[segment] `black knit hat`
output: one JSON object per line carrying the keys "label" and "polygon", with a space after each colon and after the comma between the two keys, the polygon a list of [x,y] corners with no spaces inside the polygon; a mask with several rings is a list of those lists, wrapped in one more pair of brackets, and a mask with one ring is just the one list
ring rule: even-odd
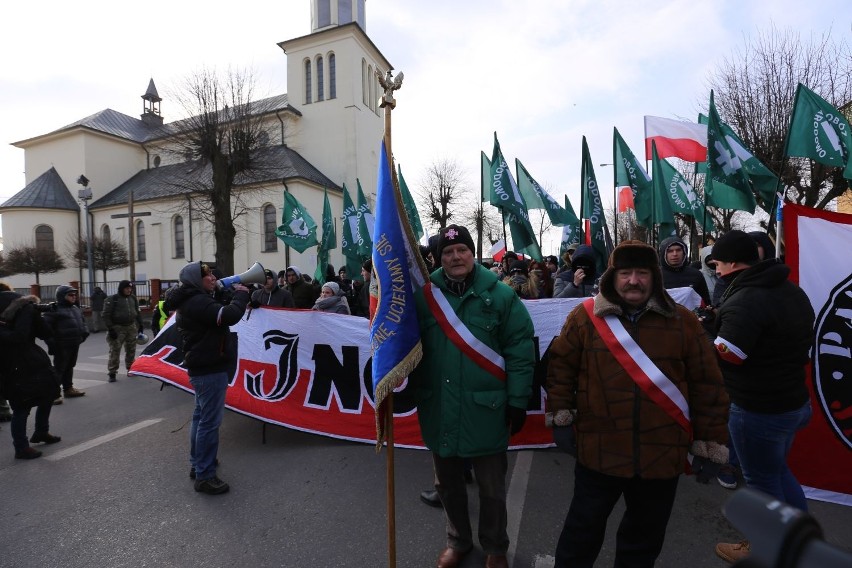
{"label": "black knit hat", "polygon": [[759,255],[757,245],[753,239],[743,231],[737,230],[731,230],[726,233],[717,239],[713,246],[712,253],[711,252],[713,261],[728,262],[739,262],[749,264],[755,263],[759,261]]}
{"label": "black knit hat", "polygon": [[453,224],[441,229],[436,249],[437,255],[436,261],[439,262],[442,255],[443,249],[447,246],[458,244],[462,244],[466,246],[475,254],[476,251],[474,243],[468,230],[464,227]]}
{"label": "black knit hat", "polygon": [[525,261],[521,260],[516,260],[511,263],[509,273],[512,274],[519,272],[525,275],[529,274],[528,273],[528,265]]}

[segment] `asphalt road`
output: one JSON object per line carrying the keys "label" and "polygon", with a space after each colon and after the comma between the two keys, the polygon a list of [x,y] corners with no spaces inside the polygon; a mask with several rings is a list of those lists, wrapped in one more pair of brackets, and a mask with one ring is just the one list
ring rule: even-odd
{"label": "asphalt road", "polygon": [[[151,379],[120,376],[117,383],[106,383],[106,343],[103,333],[92,335],[82,348],[74,383],[88,394],[53,408],[50,432],[63,437],[61,443],[41,448],[46,456],[33,461],[15,460],[7,424],[0,431],[0,567],[276,567],[388,566],[386,452],[377,455],[372,445],[351,443],[272,426],[267,427],[265,444],[261,422],[227,411],[221,431],[219,475],[231,484],[231,492],[218,497],[196,493],[188,476],[188,423],[192,409],[192,396]],[[513,567],[549,568],[571,495],[573,459],[554,448],[510,453],[509,496],[510,561]],[[735,541],[741,537],[721,515],[721,506],[732,493],[715,484],[703,485],[683,476],[659,567],[726,567],[712,551],[718,540]],[[395,450],[396,509],[396,560],[399,567],[431,567],[445,542],[442,511],[421,504],[417,495],[432,484],[431,461],[428,451]],[[849,549],[852,532],[852,508],[811,501],[811,511],[826,532],[827,541]],[[604,548],[596,566],[612,566],[614,537],[621,508],[612,516]],[[483,566],[484,556],[477,550],[464,562],[464,567]],[[475,486],[471,486],[471,515],[476,516]]]}

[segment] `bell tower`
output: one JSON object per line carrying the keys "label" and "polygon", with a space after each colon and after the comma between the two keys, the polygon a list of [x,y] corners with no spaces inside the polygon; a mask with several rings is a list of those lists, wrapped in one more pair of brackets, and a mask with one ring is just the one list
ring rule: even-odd
{"label": "bell tower", "polygon": [[143,113],[140,117],[144,123],[153,126],[159,126],[163,125],[163,118],[160,112],[160,102],[163,100],[159,96],[153,80],[151,77],[145,94],[141,97],[143,100]]}
{"label": "bell tower", "polygon": [[365,0],[311,0],[311,33],[335,26],[341,26],[353,22],[357,23],[366,34],[366,27]]}

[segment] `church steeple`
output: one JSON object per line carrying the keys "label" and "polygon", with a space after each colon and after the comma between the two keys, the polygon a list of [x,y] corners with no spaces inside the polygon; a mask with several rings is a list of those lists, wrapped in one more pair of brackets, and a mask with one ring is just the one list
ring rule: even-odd
{"label": "church steeple", "polygon": [[311,29],[312,33],[331,27],[340,26],[354,22],[356,22],[366,34],[366,27],[365,0],[311,0]]}
{"label": "church steeple", "polygon": [[141,116],[142,121],[149,125],[160,126],[164,123],[160,111],[160,103],[162,100],[158,93],[154,83],[153,78],[151,78],[145,94],[141,97],[143,100],[143,113]]}

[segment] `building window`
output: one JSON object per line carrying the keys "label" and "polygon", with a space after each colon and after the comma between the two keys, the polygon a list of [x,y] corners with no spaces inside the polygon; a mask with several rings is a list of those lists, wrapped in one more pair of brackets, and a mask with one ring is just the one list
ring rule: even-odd
{"label": "building window", "polygon": [[336,99],[336,57],[333,53],[328,56],[329,72],[329,99]]}
{"label": "building window", "polygon": [[374,93],[374,82],[373,77],[374,75],[372,66],[368,64],[367,71],[367,92],[368,100],[367,105],[369,109],[374,109],[375,100]]}
{"label": "building window", "polygon": [[146,261],[146,251],[145,232],[144,223],[141,221],[137,221],[136,226],[136,261]]}
{"label": "building window", "polygon": [[263,209],[263,233],[264,237],[263,250],[265,252],[276,252],[278,249],[278,240],[275,234],[276,227],[277,229],[276,210],[274,206],[268,203]]}
{"label": "building window", "polygon": [[318,56],[316,62],[317,83],[318,89],[317,94],[317,98],[318,102],[324,100],[324,69],[323,60],[322,56]]}
{"label": "building window", "polygon": [[365,33],[366,31],[365,5],[365,0],[356,0],[357,10],[357,22],[360,26]]}
{"label": "building window", "polygon": [[54,250],[54,237],[53,230],[50,226],[44,225],[40,225],[35,228],[35,241],[36,249],[40,250],[53,251]]}
{"label": "building window", "polygon": [[173,223],[175,250],[175,258],[185,258],[184,235],[184,224],[182,216],[176,216]]}
{"label": "building window", "polygon": [[312,101],[312,80],[311,73],[312,73],[310,60],[305,60],[305,104],[310,104]]}
{"label": "building window", "polygon": [[108,225],[103,225],[101,231],[101,238],[104,243],[109,243],[111,240],[111,233],[110,229]]}
{"label": "building window", "polygon": [[362,58],[362,102],[366,107],[368,103],[367,94],[367,70],[366,61]]}
{"label": "building window", "polygon": [[331,24],[331,13],[330,0],[319,0],[317,3],[317,28],[322,28]]}
{"label": "building window", "polygon": [[343,25],[353,21],[352,12],[352,0],[338,0],[338,24]]}

